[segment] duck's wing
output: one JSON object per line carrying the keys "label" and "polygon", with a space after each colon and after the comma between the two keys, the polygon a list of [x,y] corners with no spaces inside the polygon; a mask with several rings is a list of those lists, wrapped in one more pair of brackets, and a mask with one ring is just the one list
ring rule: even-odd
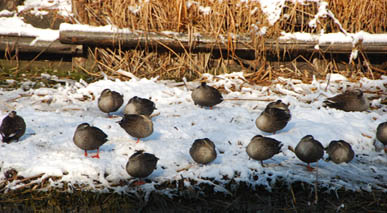
{"label": "duck's wing", "polygon": [[90,129],[92,132],[94,136],[95,137],[99,139],[101,138],[105,142],[107,141],[107,137],[108,137],[102,130],[96,127],[90,127]]}
{"label": "duck's wing", "polygon": [[347,94],[341,94],[328,98],[323,102],[325,106],[332,107],[330,108],[343,109],[346,105],[346,101],[351,97]]}
{"label": "duck's wing", "polygon": [[0,131],[3,136],[8,137],[12,137],[12,134],[16,134],[14,133],[18,131],[18,128],[16,124],[15,126],[15,122],[14,119],[8,116],[4,118],[0,127]]}
{"label": "duck's wing", "polygon": [[208,87],[211,92],[209,94],[214,98],[221,101],[223,100],[222,94],[217,89],[213,87]]}
{"label": "duck's wing", "polygon": [[290,111],[288,110],[279,109],[277,108],[272,108],[268,107],[265,109],[265,113],[267,113],[272,117],[276,118],[276,120],[281,121],[289,121],[291,117]]}
{"label": "duck's wing", "polygon": [[112,93],[113,99],[117,105],[117,106],[121,106],[122,105],[124,100],[123,99],[123,95],[120,94],[120,93],[113,91]]}
{"label": "duck's wing", "polygon": [[141,98],[139,101],[140,107],[144,113],[144,114],[148,115],[152,114],[155,109],[156,109],[155,104],[154,102],[148,99]]}

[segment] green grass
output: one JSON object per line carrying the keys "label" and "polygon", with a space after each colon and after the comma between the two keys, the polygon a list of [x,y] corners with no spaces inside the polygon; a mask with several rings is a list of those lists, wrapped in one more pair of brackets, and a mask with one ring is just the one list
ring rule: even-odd
{"label": "green grass", "polygon": [[57,76],[60,80],[69,79],[73,80],[78,81],[82,79],[87,82],[92,82],[97,80],[96,78],[82,71],[78,70],[72,70],[72,62],[56,61],[36,61],[32,62],[28,61],[20,61],[8,60],[0,59],[0,87],[5,88],[12,89],[19,88],[21,84],[27,81],[33,82],[29,88],[53,87],[62,82],[54,80],[45,77],[41,74],[47,74],[53,76]]}

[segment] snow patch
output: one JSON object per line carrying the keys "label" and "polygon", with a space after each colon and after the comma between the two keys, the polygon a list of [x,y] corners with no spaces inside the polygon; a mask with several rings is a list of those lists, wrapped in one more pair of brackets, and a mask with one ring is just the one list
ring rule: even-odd
{"label": "snow patch", "polygon": [[[212,184],[216,181],[215,190],[228,193],[224,186],[230,179],[246,182],[251,186],[258,185],[265,186],[269,191],[275,181],[283,180],[289,183],[301,181],[313,184],[316,178],[315,174],[306,171],[303,163],[291,152],[284,147],[283,152],[264,162],[267,166],[263,169],[259,162],[248,158],[245,148],[255,134],[265,135],[281,141],[285,147],[290,145],[294,147],[303,136],[311,134],[325,146],[332,140],[343,139],[351,144],[356,154],[354,160],[347,164],[338,165],[320,160],[318,164],[319,171],[318,184],[334,190],[342,187],[349,190],[387,190],[385,175],[387,171],[385,154],[374,151],[374,141],[377,124],[387,120],[386,106],[381,104],[382,97],[374,97],[386,90],[387,76],[379,80],[362,79],[356,83],[348,81],[344,76],[333,74],[329,75],[330,80],[315,80],[310,84],[305,84],[298,80],[279,78],[271,86],[249,85],[242,72],[215,76],[206,74],[202,77],[209,85],[224,88],[228,94],[223,94],[225,101],[211,109],[196,107],[191,100],[191,89],[199,85],[199,82],[186,82],[186,87],[173,86],[178,82],[153,79],[141,79],[133,78],[129,81],[111,80],[102,80],[89,84],[82,82],[68,82],[63,86],[36,89],[7,91],[0,89],[0,101],[5,104],[0,107],[0,117],[4,117],[11,110],[16,110],[27,122],[27,131],[18,143],[0,144],[1,167],[0,180],[4,180],[4,172],[13,168],[26,178],[45,173],[38,181],[49,176],[62,176],[61,180],[49,182],[54,187],[61,187],[60,181],[65,181],[71,184],[87,184],[91,190],[125,192],[136,190],[127,186],[112,186],[121,181],[133,180],[125,171],[126,161],[135,151],[141,149],[154,154],[160,159],[156,170],[147,178],[153,181],[140,187],[143,191],[156,190],[155,185],[162,182],[184,178],[192,179],[200,183]],[[105,113],[99,111],[96,101],[101,92],[105,87],[124,94],[124,104],[133,96],[150,98],[155,102],[159,115],[153,118],[154,126],[154,133],[137,144],[116,122],[121,119],[123,107],[116,113],[114,118],[107,118]],[[279,99],[290,104],[292,118],[285,128],[274,135],[262,132],[255,127],[255,120],[269,102]],[[321,107],[322,103],[326,98],[351,88],[361,88],[367,96],[373,96],[373,105],[376,109],[365,112],[347,112]],[[73,144],[72,138],[77,124],[87,122],[102,129],[109,137],[109,141],[100,148],[101,159],[85,158],[81,150]],[[217,147],[218,157],[212,164],[202,166],[195,164],[189,155],[189,149],[195,139],[209,137]],[[12,189],[19,186],[9,185],[6,189]],[[165,189],[164,194],[173,192]]]}

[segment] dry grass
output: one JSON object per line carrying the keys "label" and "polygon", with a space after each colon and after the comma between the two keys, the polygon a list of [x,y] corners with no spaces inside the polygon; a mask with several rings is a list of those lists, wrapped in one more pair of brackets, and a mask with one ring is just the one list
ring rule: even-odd
{"label": "dry grass", "polygon": [[[194,53],[187,49],[177,52],[167,47],[160,51],[139,48],[132,50],[117,49],[113,50],[96,48],[90,50],[91,55],[95,58],[98,71],[88,71],[94,75],[100,76],[99,69],[110,76],[126,79],[126,77],[116,71],[120,69],[128,71],[139,77],[154,77],[159,76],[163,79],[171,79],[180,80],[184,77],[191,80],[200,78],[202,73],[218,74],[239,71],[243,71],[251,82],[260,83],[269,81],[279,76],[291,77],[309,81],[313,75],[324,78],[327,73],[341,73],[354,80],[364,76],[371,78],[378,78],[385,73],[387,65],[372,66],[367,55],[361,54],[359,58],[353,62],[348,63],[348,57],[341,59],[321,52],[299,58],[293,58],[284,64],[291,52],[281,52],[269,53],[275,56],[274,59],[268,59],[268,53],[263,51],[263,41],[267,38],[276,38],[281,31],[292,32],[308,32],[315,33],[324,30],[324,32],[357,32],[361,30],[373,33],[386,33],[387,17],[387,2],[383,0],[354,1],[348,0],[330,0],[328,7],[333,15],[317,18],[317,24],[315,28],[309,27],[309,22],[314,18],[320,6],[314,2],[309,2],[303,5],[299,3],[295,4],[288,1],[282,11],[280,20],[271,26],[261,9],[259,2],[251,1],[241,3],[241,0],[219,1],[209,1],[205,0],[191,1],[182,0],[166,1],[161,0],[143,1],[130,0],[78,1],[73,0],[73,6],[76,10],[76,17],[79,22],[92,25],[100,25],[113,24],[119,27],[153,32],[168,31],[181,32],[189,34],[200,33],[217,37],[222,36],[229,41],[229,50],[222,53]],[[255,50],[255,60],[243,60],[234,52],[232,35],[252,36],[255,40],[252,45]],[[263,36],[256,36],[257,31],[267,26],[267,33]],[[316,58],[322,64],[326,65],[317,67]],[[277,64],[281,60],[281,67]],[[335,22],[336,18],[341,25]]]}
{"label": "dry grass", "polygon": [[[309,22],[313,20],[319,9],[319,4],[315,2],[309,2],[306,4],[294,4],[288,1],[282,13],[282,17],[278,23],[279,25],[279,29],[288,32],[307,32],[314,33],[323,31],[327,33],[340,32],[344,29],[347,33],[355,33],[361,31],[365,31],[371,33],[386,33],[387,27],[387,2],[383,0],[368,0],[362,1],[340,0],[328,0],[328,9],[332,12],[331,16],[322,17],[318,18],[318,24],[315,29],[309,26]],[[342,29],[340,27],[335,21],[335,18],[341,25]]]}
{"label": "dry grass", "polygon": [[[0,183],[0,212],[9,212],[17,207],[19,211],[36,211],[40,212],[53,211],[71,211],[84,212],[105,210],[110,211],[138,211],[142,212],[169,211],[202,212],[203,210],[219,212],[230,211],[255,212],[259,211],[270,212],[295,211],[318,212],[370,212],[383,212],[387,205],[386,193],[375,189],[371,192],[359,191],[348,191],[341,189],[333,191],[321,186],[300,182],[289,183],[278,177],[270,192],[262,186],[253,186],[245,182],[238,182],[232,179],[222,185],[229,193],[214,192],[214,186],[221,183],[213,179],[207,179],[213,184],[198,184],[195,180],[189,179],[170,180],[160,183],[154,182],[155,191],[148,195],[129,180],[121,180],[110,187],[122,186],[132,190],[137,189],[136,193],[130,192],[122,194],[115,193],[113,189],[107,189],[108,193],[91,192],[90,190],[98,190],[104,188],[98,180],[92,180],[95,186],[91,187],[86,184],[70,184],[61,180],[61,176],[45,176],[44,173],[30,177],[21,177],[15,169],[4,171],[5,180]],[[169,190],[176,197],[170,197],[163,194],[163,190]],[[8,184],[13,184],[13,190],[6,190]],[[61,182],[56,187],[51,184],[56,182]],[[255,175],[254,179],[262,178]],[[190,182],[188,188],[185,182]]]}

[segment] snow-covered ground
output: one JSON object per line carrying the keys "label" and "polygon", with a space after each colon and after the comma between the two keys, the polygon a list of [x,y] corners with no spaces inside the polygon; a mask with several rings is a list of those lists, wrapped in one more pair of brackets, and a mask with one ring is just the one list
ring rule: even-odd
{"label": "snow-covered ground", "polygon": [[[132,178],[125,172],[125,165],[130,155],[141,149],[154,154],[160,159],[157,168],[149,178],[153,181],[139,187],[148,191],[155,190],[155,185],[166,181],[184,179],[185,187],[193,187],[188,179],[196,180],[197,184],[206,183],[214,186],[215,191],[228,192],[222,185],[231,179],[246,182],[252,185],[264,185],[268,189],[278,180],[291,183],[298,181],[313,183],[316,179],[316,173],[306,172],[302,162],[286,148],[290,145],[294,147],[303,136],[311,134],[325,146],[332,140],[343,139],[351,144],[356,154],[352,162],[338,165],[320,160],[318,164],[318,184],[333,189],[365,190],[378,189],[387,191],[387,154],[375,151],[374,141],[376,128],[379,123],[387,121],[386,106],[379,103],[386,97],[387,76],[383,76],[380,80],[363,79],[356,83],[350,82],[342,76],[332,75],[329,81],[315,81],[311,84],[304,84],[298,80],[284,79],[280,78],[271,86],[248,85],[241,72],[228,75],[216,76],[204,75],[210,85],[225,88],[224,96],[226,100],[211,110],[194,106],[189,91],[200,83],[188,82],[187,87],[181,86],[174,82],[151,79],[133,79],[128,82],[103,80],[90,84],[68,81],[67,85],[54,88],[28,89],[28,81],[22,89],[10,91],[0,89],[0,119],[6,116],[9,111],[16,110],[27,122],[27,131],[18,143],[0,144],[0,184],[5,178],[5,172],[11,169],[17,170],[19,176],[30,177],[44,173],[36,182],[40,181],[49,176],[62,176],[58,181],[50,180],[51,186],[61,187],[63,181],[73,185],[77,184],[88,185],[86,188],[104,191],[111,189],[115,191],[126,191],[137,190],[125,185],[113,186],[123,180]],[[137,144],[116,122],[122,115],[122,107],[115,118],[107,118],[105,114],[98,110],[96,100],[101,92],[106,87],[124,94],[126,103],[132,96],[149,97],[156,103],[158,116],[153,117],[154,133]],[[263,133],[255,127],[255,120],[268,103],[278,99],[290,104],[292,117],[286,128],[274,135]],[[109,141],[101,147],[100,159],[86,158],[81,150],[73,144],[72,139],[76,126],[84,121],[102,129],[109,137]],[[366,112],[346,112],[321,107],[324,98],[338,94],[348,88],[361,88],[371,100],[372,109]],[[244,149],[256,133],[275,138],[284,143],[283,152],[266,161],[267,167],[262,168],[259,162],[249,159]],[[26,24],[18,17],[13,17],[0,17],[0,34],[36,35],[37,40],[57,40],[60,31],[38,29]],[[208,137],[216,144],[218,155],[217,159],[209,165],[201,166],[192,163],[188,150],[195,139]],[[62,15],[71,15],[71,0],[26,0],[23,6],[18,7],[18,12],[33,8],[37,16],[41,11],[36,8],[58,9]],[[380,38],[365,33],[349,34],[344,31],[339,35],[315,35],[295,34],[298,38],[311,39],[327,42],[367,40],[371,42]],[[276,23],[285,0],[261,1],[262,9],[269,18],[269,23]],[[317,19],[327,17],[334,18],[334,14],[330,14],[324,1],[320,1],[320,7],[311,26],[316,23]],[[23,185],[15,181],[7,185],[7,189],[14,189]],[[282,38],[292,38],[293,35],[284,33]],[[204,8],[206,12],[212,8]],[[263,32],[264,28],[256,31]]]}
{"label": "snow-covered ground", "polygon": [[[49,176],[63,176],[59,181],[51,181],[51,186],[61,187],[61,180],[72,184],[86,184],[86,188],[98,190],[130,191],[136,189],[126,186],[111,186],[123,179],[130,182],[134,180],[126,173],[125,166],[129,157],[137,150],[144,150],[155,155],[160,159],[154,172],[148,178],[153,181],[139,187],[145,190],[156,190],[154,186],[165,181],[185,179],[185,187],[193,187],[187,179],[197,180],[197,184],[204,183],[213,184],[216,180],[215,191],[228,191],[222,186],[231,179],[246,182],[252,185],[263,185],[269,190],[275,181],[280,180],[291,183],[297,181],[312,183],[316,180],[316,173],[307,172],[303,164],[287,147],[296,145],[303,136],[311,134],[325,146],[332,140],[343,139],[351,144],[356,154],[355,158],[349,163],[337,164],[320,160],[318,164],[318,183],[331,189],[344,188],[350,190],[368,190],[375,189],[387,191],[387,154],[375,151],[374,141],[376,128],[379,123],[387,121],[386,106],[379,103],[386,97],[387,76],[383,76],[381,80],[362,79],[356,83],[349,82],[342,76],[333,74],[328,85],[326,81],[314,81],[310,84],[305,84],[297,80],[277,79],[272,86],[248,85],[241,73],[217,76],[205,75],[206,81],[212,86],[225,88],[223,95],[226,100],[212,109],[201,108],[193,104],[190,89],[195,88],[200,82],[187,82],[187,86],[179,86],[175,82],[152,79],[133,79],[129,81],[109,80],[101,80],[91,84],[69,81],[66,85],[55,88],[19,89],[10,91],[0,90],[0,117],[4,118],[9,110],[16,110],[27,122],[27,131],[18,143],[0,144],[0,182],[5,179],[4,172],[12,168],[18,171],[18,175],[29,177],[45,173],[37,182]],[[96,103],[100,93],[106,87],[124,94],[125,103],[133,96],[151,98],[156,104],[158,116],[153,117],[154,133],[137,144],[136,139],[131,137],[116,123],[122,115],[123,105],[113,118],[109,118],[99,110]],[[255,119],[269,102],[278,99],[290,104],[292,118],[285,128],[274,135],[262,132],[255,127]],[[101,147],[100,159],[85,157],[82,150],[75,146],[72,139],[76,126],[84,121],[102,129],[109,137],[109,141]],[[366,112],[347,112],[321,107],[324,99],[349,88],[361,88],[371,101],[372,109]],[[258,161],[250,159],[244,149],[256,133],[275,138],[283,143],[283,152],[264,162],[267,166],[263,168]],[[195,139],[207,137],[215,142],[218,155],[216,160],[208,165],[201,166],[194,163],[189,154],[189,148]],[[6,187],[10,190],[21,186],[13,182]]]}

